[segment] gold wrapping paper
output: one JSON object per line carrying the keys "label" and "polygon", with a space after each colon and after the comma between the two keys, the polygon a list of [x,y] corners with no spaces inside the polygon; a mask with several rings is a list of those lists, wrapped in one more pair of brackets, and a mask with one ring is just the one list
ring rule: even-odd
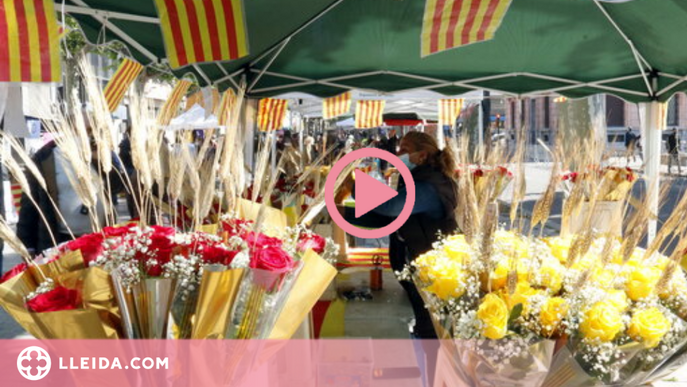
{"label": "gold wrapping paper", "polygon": [[[60,258],[52,262],[41,264],[39,266],[43,274],[49,278],[51,278],[56,281],[56,283],[60,284],[59,279],[60,275],[85,269],[82,255],[80,251],[69,251],[60,255]],[[35,266],[30,266],[28,270],[33,276],[37,282],[43,281],[41,275]]]}
{"label": "gold wrapping paper", "polygon": [[264,207],[262,217],[262,223],[265,227],[264,233],[269,236],[278,238],[283,230],[288,227],[288,219],[286,214],[280,210],[266,205],[257,203],[244,199],[238,199],[237,204],[238,217],[248,220],[257,221],[260,213],[261,207]]}
{"label": "gold wrapping paper", "polygon": [[198,231],[203,232],[208,234],[217,235],[219,231],[219,225],[215,223],[216,224],[202,225],[198,226]]}
{"label": "gold wrapping paper", "polygon": [[9,314],[29,333],[39,339],[48,338],[64,339],[77,338],[106,339],[119,337],[120,322],[118,308],[114,300],[113,290],[108,273],[98,268],[84,269],[80,252],[66,253],[57,261],[41,265],[41,269],[57,283],[68,288],[79,289],[84,309],[58,312],[32,313],[26,310],[24,298],[37,287],[36,276],[41,277],[36,270],[32,268],[0,285],[0,302]]}
{"label": "gold wrapping paper", "polygon": [[197,305],[195,313],[195,322],[192,335],[192,339],[219,339],[223,338],[227,329],[227,325],[229,314],[233,307],[244,273],[244,269],[234,269],[218,271],[212,271],[209,269],[205,269],[202,276]]}
{"label": "gold wrapping paper", "polygon": [[27,270],[1,284],[0,285],[0,304],[12,318],[30,334],[39,339],[46,338],[29,313],[25,308],[24,297],[37,288],[37,285],[31,273]]}
{"label": "gold wrapping paper", "polygon": [[84,310],[74,310],[40,313],[30,313],[32,319],[45,338],[56,339],[112,339],[118,337],[116,330],[102,324],[98,312],[89,308]]}
{"label": "gold wrapping paper", "polygon": [[296,281],[268,339],[290,339],[307,316],[314,306],[317,301],[335,277],[337,272],[335,268],[313,251],[309,249],[304,255],[302,259],[304,265],[301,272]]}

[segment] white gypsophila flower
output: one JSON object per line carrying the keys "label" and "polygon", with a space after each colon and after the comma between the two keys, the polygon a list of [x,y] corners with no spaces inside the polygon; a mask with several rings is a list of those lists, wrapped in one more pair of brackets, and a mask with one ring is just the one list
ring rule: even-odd
{"label": "white gypsophila flower", "polygon": [[247,252],[245,250],[240,252],[234,257],[230,266],[231,269],[237,269],[248,268],[250,263],[250,258]]}
{"label": "white gypsophila flower", "polygon": [[39,295],[44,294],[54,289],[55,285],[54,281],[50,278],[46,278],[43,282],[40,283],[36,289],[32,292],[28,293],[25,297],[25,301],[31,300]]}

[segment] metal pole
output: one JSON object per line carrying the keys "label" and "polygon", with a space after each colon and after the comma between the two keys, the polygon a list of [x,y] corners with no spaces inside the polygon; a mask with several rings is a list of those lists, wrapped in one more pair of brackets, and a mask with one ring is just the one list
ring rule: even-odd
{"label": "metal pole", "polygon": [[[645,181],[649,198],[649,207],[652,214],[658,214],[659,200],[660,176],[662,133],[666,123],[661,113],[664,103],[658,102],[652,102],[650,103],[640,103],[640,109],[643,141],[644,145]],[[648,242],[650,243],[655,238],[657,230],[657,220],[653,217],[649,219],[648,232]]]}

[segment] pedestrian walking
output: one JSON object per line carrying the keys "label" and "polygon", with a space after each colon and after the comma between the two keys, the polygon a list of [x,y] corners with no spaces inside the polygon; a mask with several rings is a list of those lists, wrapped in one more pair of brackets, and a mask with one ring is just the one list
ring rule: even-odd
{"label": "pedestrian walking", "polygon": [[668,138],[667,145],[669,155],[668,160],[668,173],[671,173],[673,161],[677,164],[678,174],[681,174],[681,168],[679,156],[679,152],[680,142],[679,137],[677,132],[677,128],[674,128]]}

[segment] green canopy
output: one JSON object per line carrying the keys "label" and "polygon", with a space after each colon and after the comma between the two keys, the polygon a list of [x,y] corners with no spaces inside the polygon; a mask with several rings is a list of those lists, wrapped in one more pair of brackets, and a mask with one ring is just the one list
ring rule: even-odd
{"label": "green canopy", "polygon": [[[420,58],[420,38],[425,0],[245,0],[250,56],[235,61],[188,66],[175,72],[179,77],[193,72],[201,85],[212,83],[223,89],[234,86],[244,74],[250,87],[249,96],[260,97],[298,91],[320,96],[333,96],[347,89],[395,92],[412,89],[428,89],[447,95],[456,95],[474,89],[488,89],[516,96],[555,92],[574,98],[599,93],[610,93],[634,102],[665,101],[675,92],[687,88],[687,0],[635,0],[617,3],[592,0],[514,0],[493,40],[449,50],[424,58]],[[135,58],[145,64],[165,59],[165,51],[153,0],[68,0],[65,10],[76,18],[90,41],[119,40],[126,44]]]}

